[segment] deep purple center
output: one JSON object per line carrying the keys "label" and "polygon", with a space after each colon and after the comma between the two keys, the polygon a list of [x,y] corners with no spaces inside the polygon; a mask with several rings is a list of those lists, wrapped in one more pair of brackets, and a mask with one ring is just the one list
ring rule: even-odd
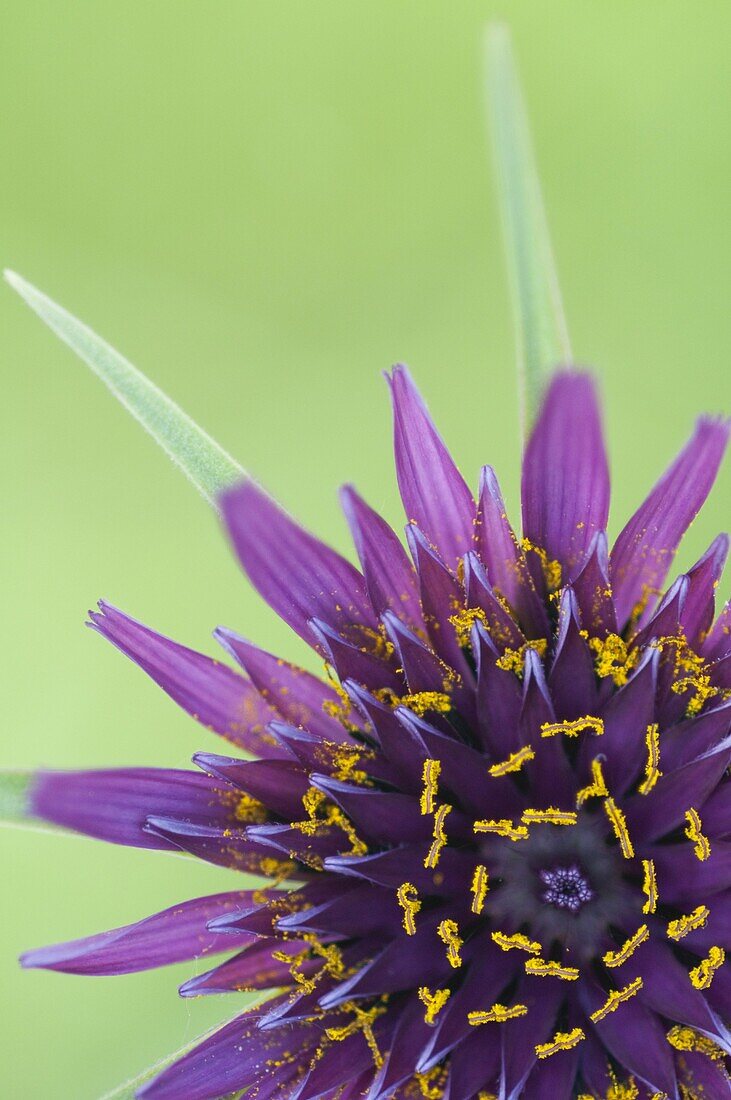
{"label": "deep purple center", "polygon": [[542,870],[538,873],[546,888],[542,896],[544,901],[560,909],[567,909],[572,912],[578,912],[584,904],[593,898],[593,892],[580,869],[575,863],[569,866],[557,867],[550,870]]}

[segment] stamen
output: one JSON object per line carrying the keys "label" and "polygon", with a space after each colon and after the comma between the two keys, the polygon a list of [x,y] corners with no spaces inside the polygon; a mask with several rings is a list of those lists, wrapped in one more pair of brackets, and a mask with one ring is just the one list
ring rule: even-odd
{"label": "stamen", "polygon": [[551,961],[546,961],[540,958],[526,960],[525,965],[525,972],[530,975],[541,977],[555,977],[562,980],[571,981],[577,980],[579,976],[579,969],[574,967],[566,967],[557,962]]}
{"label": "stamen", "polygon": [[405,706],[418,716],[423,716],[430,711],[442,714],[448,714],[452,708],[451,697],[445,693],[433,691],[425,691],[400,697],[399,704]]}
{"label": "stamen", "polygon": [[483,609],[479,608],[465,608],[460,610],[455,614],[449,617],[449,622],[454,628],[459,645],[463,648],[470,646],[471,642],[471,633],[473,625],[478,621],[487,627],[487,617]]}
{"label": "stamen", "polygon": [[451,919],[446,919],[440,922],[437,931],[439,937],[445,945],[447,949],[447,960],[453,968],[457,968],[461,967],[462,963],[460,952],[463,942],[459,935],[459,929],[456,921]]}
{"label": "stamen", "polygon": [[442,804],[437,809],[434,816],[433,835],[433,841],[428,853],[424,861],[424,866],[428,869],[434,869],[438,864],[442,848],[447,844],[447,838],[444,828],[444,823],[448,814],[451,812],[452,808],[449,804]]}
{"label": "stamen", "polygon": [[705,926],[710,913],[708,908],[704,905],[700,905],[691,913],[670,922],[667,927],[667,933],[668,937],[676,941],[681,939],[691,932]]}
{"label": "stamen", "polygon": [[616,804],[613,798],[607,797],[604,802],[604,808],[611,824],[615,835],[620,844],[623,855],[625,859],[630,859],[634,857],[634,850],[626,824],[624,813]]}
{"label": "stamen", "polygon": [[702,1053],[714,1061],[723,1065],[726,1057],[725,1052],[710,1039],[688,1027],[676,1024],[667,1034],[666,1039],[675,1050]]}
{"label": "stamen", "polygon": [[639,786],[638,790],[641,795],[647,795],[653,788],[662,774],[659,768],[660,747],[659,742],[659,727],[656,722],[647,727],[646,738],[646,744],[648,752],[648,757],[645,769],[645,779]]}
{"label": "stamen", "polygon": [[589,638],[588,643],[595,655],[595,667],[597,675],[601,678],[611,677],[615,685],[619,687],[625,685],[630,673],[637,664],[639,657],[638,649],[630,650],[626,642],[618,634],[609,634],[605,639],[595,638]]}
{"label": "stamen", "polygon": [[420,799],[420,809],[422,815],[427,815],[435,812],[435,808],[438,789],[438,781],[441,771],[441,762],[437,759],[429,759],[424,761],[422,774],[423,788]]}
{"label": "stamen", "polygon": [[477,915],[481,914],[483,910],[485,897],[488,891],[489,886],[488,881],[489,878],[487,868],[483,865],[477,865],[474,872],[471,887],[471,892],[473,896],[471,911]]}
{"label": "stamen", "polygon": [[436,990],[433,994],[427,987],[423,986],[418,989],[418,996],[426,1008],[424,1019],[427,1024],[433,1024],[437,1016],[446,1003],[451,995],[450,989],[442,989]]}
{"label": "stamen", "polygon": [[649,938],[649,930],[647,925],[642,924],[634,934],[630,938],[626,940],[622,947],[616,951],[608,951],[603,957],[603,961],[607,967],[612,968],[620,966],[629,959],[636,949]]}
{"label": "stamen", "polygon": [[712,946],[707,957],[696,967],[689,972],[690,979],[692,984],[696,989],[703,990],[707,989],[711,984],[716,971],[724,964],[725,958],[725,950],[719,946]]}
{"label": "stamen", "polygon": [[530,940],[525,936],[519,933],[508,935],[500,931],[493,931],[490,936],[496,944],[504,951],[508,951],[512,949],[524,950],[530,954],[539,955],[543,950],[542,946],[539,942]]}
{"label": "stamen", "polygon": [[339,807],[329,802],[325,794],[315,787],[310,787],[301,799],[308,816],[308,820],[292,823],[292,827],[297,829],[307,836],[316,836],[323,827],[338,827],[345,833],[351,845],[351,855],[365,855],[368,851],[368,847],[357,835],[352,823]]}
{"label": "stamen", "polygon": [[686,812],[685,816],[688,822],[688,827],[684,830],[685,834],[694,844],[694,852],[696,856],[700,861],[704,861],[708,859],[711,853],[711,847],[710,842],[707,837],[703,834],[700,816],[696,809],[692,808]]}
{"label": "stamen", "polygon": [[525,553],[534,552],[539,559],[549,593],[554,592],[561,587],[562,575],[562,568],[560,563],[556,560],[550,559],[545,549],[535,544],[525,537],[521,539],[520,546]]}
{"label": "stamen", "polygon": [[641,911],[646,914],[651,914],[655,913],[658,899],[656,874],[654,860],[642,859],[643,873],[643,892],[647,898]]}
{"label": "stamen", "polygon": [[553,723],[542,723],[541,728],[541,736],[546,738],[561,734],[571,737],[577,737],[585,730],[590,730],[597,736],[604,734],[604,723],[602,719],[594,716],[586,716],[575,720],[569,720]]}
{"label": "stamen", "polygon": [[415,917],[422,907],[422,903],[418,896],[417,890],[415,886],[409,882],[405,882],[397,889],[397,899],[398,903],[404,911],[404,914],[402,923],[407,935],[412,936],[416,934],[416,926]]}
{"label": "stamen", "polygon": [[448,1071],[446,1067],[439,1063],[424,1073],[416,1072],[414,1076],[422,1097],[426,1100],[442,1100],[447,1081]]}
{"label": "stamen", "polygon": [[601,762],[599,758],[595,758],[591,764],[592,782],[588,785],[577,792],[577,806],[581,806],[588,799],[594,797],[607,797],[609,793],[603,774]]}
{"label": "stamen", "polygon": [[491,833],[499,836],[508,838],[513,841],[520,841],[528,838],[529,834],[528,828],[524,825],[514,825],[510,819],[501,819],[497,820],[479,820],[474,822],[472,830],[476,833]]}
{"label": "stamen", "polygon": [[632,998],[643,986],[643,981],[641,977],[637,977],[621,990],[612,990],[609,994],[607,1000],[603,1006],[590,1015],[590,1019],[595,1023],[600,1021],[618,1008],[620,1004]]}
{"label": "stamen", "polygon": [[496,662],[496,666],[502,670],[514,672],[518,677],[522,677],[525,660],[525,655],[528,649],[534,650],[541,658],[545,656],[548,646],[547,638],[529,640],[517,649],[506,648],[503,654]]}
{"label": "stamen", "polygon": [[382,1005],[376,1005],[366,1010],[360,1008],[356,1002],[349,1002],[340,1009],[353,1012],[356,1019],[346,1025],[333,1028],[326,1028],[325,1035],[332,1041],[342,1041],[358,1031],[362,1031],[371,1052],[375,1066],[379,1069],[383,1064],[383,1058],[377,1045],[373,1031],[373,1024],[376,1018],[386,1011],[386,1007]]}
{"label": "stamen", "polygon": [[496,1002],[489,1010],[481,1010],[468,1012],[468,1021],[471,1026],[479,1026],[491,1022],[496,1022],[501,1023],[514,1018],[518,1018],[527,1015],[528,1011],[528,1007],[523,1004],[518,1004],[511,1006],[505,1006]]}
{"label": "stamen", "polygon": [[546,823],[561,826],[571,826],[576,824],[578,819],[576,813],[572,811],[561,811],[554,807],[550,807],[545,810],[539,810],[529,809],[523,812],[521,819],[526,825],[537,823]]}
{"label": "stamen", "polygon": [[506,761],[492,765],[488,770],[490,775],[494,777],[500,777],[513,772],[518,772],[525,763],[535,758],[535,752],[530,746],[526,745],[519,750],[511,754]]}
{"label": "stamen", "polygon": [[539,1059],[546,1058],[560,1051],[570,1050],[585,1038],[585,1033],[581,1028],[577,1027],[568,1032],[557,1032],[551,1041],[543,1044],[539,1044],[535,1046],[535,1052]]}

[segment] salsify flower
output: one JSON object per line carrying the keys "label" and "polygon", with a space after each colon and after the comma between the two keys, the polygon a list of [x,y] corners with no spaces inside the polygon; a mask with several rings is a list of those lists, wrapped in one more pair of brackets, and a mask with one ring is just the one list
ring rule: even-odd
{"label": "salsify flower", "polygon": [[404,367],[389,378],[394,411],[396,472],[406,514],[409,555],[390,526],[349,486],[341,494],[362,571],[301,528],[251,479],[228,490],[219,501],[231,542],[252,585],[325,664],[322,678],[275,657],[226,628],[215,633],[242,673],[177,644],[103,603],[90,624],[136,662],[185,710],[232,743],[226,755],[196,754],[197,770],[140,769],[39,774],[32,789],[32,811],[44,819],[111,842],[184,853],[263,878],[258,887],[188,901],[127,927],[24,955],[24,965],[82,974],[116,974],[222,953],[226,960],[181,986],[182,996],[274,989],[276,994],[236,1017],[142,1088],[139,1096],[204,1100],[242,1091],[253,1100],[568,1098],[727,1097],[731,1046],[731,809],[727,771],[731,758],[731,610],[714,619],[714,596],[729,545],[721,535],[694,566],[665,587],[677,546],[710,491],[727,442],[728,423],[706,417],[608,551],[609,477],[595,388],[588,374],[566,369],[552,378],[524,453],[521,535],[511,527],[493,468],[484,467],[475,501]]}

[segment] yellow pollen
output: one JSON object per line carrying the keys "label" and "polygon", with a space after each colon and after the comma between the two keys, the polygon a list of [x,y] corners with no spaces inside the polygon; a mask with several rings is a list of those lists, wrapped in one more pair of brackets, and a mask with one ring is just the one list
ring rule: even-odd
{"label": "yellow pollen", "polygon": [[585,1033],[581,1028],[577,1027],[568,1032],[557,1032],[550,1042],[539,1044],[535,1046],[535,1052],[539,1059],[546,1058],[560,1051],[570,1050],[585,1038]]}
{"label": "yellow pollen", "polygon": [[620,846],[624,859],[630,859],[634,857],[634,850],[626,824],[624,813],[616,804],[613,798],[606,797],[604,803],[604,808]]}
{"label": "yellow pollen", "polygon": [[600,1009],[592,1013],[590,1017],[593,1022],[598,1022],[617,1009],[620,1004],[632,998],[643,986],[643,982],[641,977],[637,977],[621,990],[611,990],[605,1003]]}
{"label": "yellow pollen", "polygon": [[551,961],[546,961],[540,958],[532,958],[525,961],[525,972],[530,975],[541,977],[555,977],[562,980],[571,981],[577,980],[579,976],[579,972],[578,968],[572,967],[566,967],[557,962]]}
{"label": "yellow pollen", "polygon": [[441,771],[441,762],[437,759],[428,759],[424,761],[422,774],[423,788],[420,799],[420,808],[422,816],[434,813],[435,809],[438,787],[438,781]]}
{"label": "yellow pollen", "polygon": [[324,793],[314,787],[310,787],[302,798],[303,805],[308,815],[308,820],[292,823],[292,827],[297,829],[307,836],[317,836],[323,827],[335,826],[341,829],[347,837],[351,845],[351,855],[363,855],[367,853],[368,847],[357,835],[351,822],[341,809],[328,801]]}
{"label": "yellow pollen", "polygon": [[597,757],[591,763],[592,782],[577,792],[577,805],[580,806],[591,797],[607,797],[609,793],[603,774],[601,762]]}
{"label": "yellow pollen", "polygon": [[265,807],[261,802],[246,794],[242,794],[237,797],[234,812],[236,819],[247,823],[263,823],[267,817],[267,811]]}
{"label": "yellow pollen", "polygon": [[711,846],[707,837],[703,834],[701,820],[697,810],[692,808],[684,813],[689,826],[684,831],[686,836],[694,843],[694,853],[700,861],[704,861],[708,859],[711,853]]}
{"label": "yellow pollen", "polygon": [[603,961],[607,967],[612,968],[620,966],[629,959],[636,949],[649,938],[649,930],[647,925],[642,924],[634,934],[624,942],[621,948],[616,951],[608,951],[603,957]]}
{"label": "yellow pollen", "polygon": [[483,865],[477,865],[474,872],[471,887],[473,898],[471,907],[471,911],[476,914],[481,914],[484,906],[485,897],[488,891],[488,875],[487,868]]}
{"label": "yellow pollen", "polygon": [[505,1006],[496,1002],[489,1010],[483,1010],[473,1011],[468,1013],[468,1021],[471,1026],[479,1026],[491,1022],[502,1022],[527,1015],[528,1009],[526,1005],[522,1004],[518,1004],[511,1006]]}
{"label": "yellow pollen", "polygon": [[444,823],[447,816],[453,808],[447,804],[442,804],[437,809],[434,815],[433,834],[433,841],[428,853],[424,861],[424,866],[428,869],[434,869],[438,864],[442,848],[447,844],[447,838],[444,828]]}
{"label": "yellow pollen", "polygon": [[432,1024],[435,1020],[437,1016],[446,1003],[451,995],[450,989],[442,989],[436,990],[433,994],[427,987],[423,986],[418,989],[418,996],[426,1008],[424,1019],[427,1024]]}
{"label": "yellow pollen", "polygon": [[666,1039],[675,1050],[701,1053],[718,1063],[723,1064],[726,1056],[724,1051],[710,1039],[688,1027],[676,1024],[667,1034]]}
{"label": "yellow pollen", "polygon": [[342,1041],[358,1031],[362,1032],[370,1049],[375,1066],[379,1069],[383,1064],[383,1058],[377,1045],[373,1032],[373,1024],[378,1016],[387,1010],[384,1005],[378,1005],[366,1010],[362,1009],[354,1002],[349,1002],[341,1007],[341,1011],[346,1010],[354,1013],[355,1019],[349,1023],[340,1027],[326,1028],[325,1033],[328,1039],[332,1041]]}
{"label": "yellow pollen", "polygon": [[[639,1089],[635,1081],[634,1077],[629,1077],[626,1082],[620,1082],[611,1068],[608,1069],[609,1073],[613,1083],[610,1087],[606,1096],[606,1100],[636,1100],[639,1096]],[[666,1094],[654,1094],[651,1100],[667,1100]]]}
{"label": "yellow pollen", "polygon": [[691,932],[705,926],[710,913],[708,908],[704,905],[700,905],[691,913],[670,922],[667,927],[667,933],[668,937],[676,941],[682,939]]}
{"label": "yellow pollen", "polygon": [[485,612],[480,608],[466,608],[449,617],[449,622],[454,628],[459,645],[464,648],[470,646],[471,642],[471,633],[473,625],[478,621],[487,627],[487,618]]}
{"label": "yellow pollen", "polygon": [[690,979],[692,984],[696,989],[703,990],[707,989],[711,984],[715,973],[723,964],[725,960],[725,950],[719,946],[712,946],[707,957],[696,967],[689,972]]}
{"label": "yellow pollen", "polygon": [[462,963],[460,952],[463,942],[459,935],[459,931],[457,922],[451,919],[446,919],[440,922],[437,931],[439,937],[445,945],[447,949],[447,959],[449,963],[453,968],[457,968],[461,967]]}
{"label": "yellow pollen", "polygon": [[572,811],[561,811],[554,807],[550,807],[544,810],[527,809],[522,815],[521,819],[524,824],[528,825],[536,823],[544,823],[562,826],[571,826],[576,824],[578,819],[577,814]]}
{"label": "yellow pollen", "polygon": [[657,884],[654,860],[642,859],[643,873],[643,892],[646,897],[642,911],[646,914],[651,914],[655,913],[658,899],[657,890]]}
{"label": "yellow pollen", "polygon": [[541,728],[541,736],[546,738],[561,734],[571,737],[578,737],[581,732],[588,729],[597,736],[604,734],[604,723],[602,719],[594,716],[586,716],[575,720],[569,720],[553,723],[542,723]]}
{"label": "yellow pollen", "polygon": [[508,951],[512,949],[517,949],[525,951],[533,955],[540,955],[543,949],[541,944],[536,941],[532,941],[522,934],[518,933],[511,935],[507,935],[500,931],[495,931],[491,933],[491,937],[496,944],[504,951]]}
{"label": "yellow pollen", "polygon": [[452,706],[451,698],[448,694],[434,691],[428,691],[402,696],[399,703],[409,709],[418,716],[422,716],[431,711],[443,714],[448,714]]}
{"label": "yellow pollen", "polygon": [[490,775],[494,777],[500,777],[510,773],[519,771],[525,763],[535,758],[535,752],[530,746],[526,745],[519,750],[511,754],[506,761],[492,765],[488,770]]}
{"label": "yellow pollen", "polygon": [[646,734],[646,742],[648,757],[645,769],[645,778],[638,788],[639,794],[644,795],[649,794],[663,773],[659,769],[660,746],[659,741],[659,725],[655,723],[648,726]]}
{"label": "yellow pollen", "polygon": [[416,925],[415,918],[422,906],[415,886],[409,882],[405,882],[397,889],[397,900],[404,912],[402,924],[407,935],[413,936],[416,932]]}
{"label": "yellow pollen", "polygon": [[[424,1100],[442,1100],[447,1080],[448,1071],[445,1066],[437,1064],[425,1073],[418,1072],[414,1073],[414,1079]],[[407,1095],[412,1096],[411,1091]]]}
{"label": "yellow pollen", "polygon": [[521,539],[520,546],[525,553],[534,552],[539,559],[549,593],[554,592],[560,588],[562,579],[562,570],[561,565],[558,561],[550,559],[545,549],[541,548],[525,537]]}
{"label": "yellow pollen", "polygon": [[479,820],[474,822],[472,830],[476,833],[490,833],[516,841],[527,839],[529,835],[528,828],[524,825],[514,825],[510,819],[500,819],[498,820]]}
{"label": "yellow pollen", "polygon": [[616,686],[623,686],[627,681],[630,673],[638,663],[639,653],[636,649],[630,651],[626,642],[618,634],[609,634],[605,639],[595,638],[589,638],[588,643],[595,656],[595,667],[597,675],[601,678],[611,677]]}
{"label": "yellow pollen", "polygon": [[548,643],[545,637],[528,641],[517,649],[506,648],[503,654],[496,662],[497,667],[505,671],[511,671],[522,678],[525,660],[525,655],[528,649],[534,650],[540,657],[544,657],[547,651]]}

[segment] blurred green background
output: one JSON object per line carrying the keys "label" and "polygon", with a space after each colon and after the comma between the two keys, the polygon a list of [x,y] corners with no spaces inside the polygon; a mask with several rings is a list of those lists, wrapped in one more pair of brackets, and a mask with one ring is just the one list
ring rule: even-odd
{"label": "blurred green background", "polygon": [[[731,246],[730,5],[647,0],[484,2],[477,0],[234,0],[6,1],[0,21],[0,257],[95,327],[155,379],[309,525],[344,549],[348,539],[334,498],[337,484],[350,479],[397,524],[402,520],[393,485],[387,394],[379,372],[400,358],[410,363],[465,471],[491,460],[515,506],[519,455],[511,321],[485,134],[481,64],[482,25],[495,15],[510,20],[523,73],[575,350],[603,379],[615,487],[614,529],[686,436],[697,410],[729,411]],[[210,510],[99,384],[5,286],[0,294],[2,336],[3,604],[3,765],[185,765],[194,749],[217,747],[134,667],[82,626],[85,611],[100,595],[186,643],[214,652],[209,630],[223,622],[296,660],[304,652],[241,579]],[[236,881],[222,871],[163,856],[48,836],[1,831],[0,991],[3,1008],[2,1096],[91,1100],[233,1011],[231,999],[180,1001],[175,988],[194,967],[109,980],[19,972],[15,959],[21,949],[104,929]],[[682,553],[686,565],[727,521],[731,482],[727,472]]]}

